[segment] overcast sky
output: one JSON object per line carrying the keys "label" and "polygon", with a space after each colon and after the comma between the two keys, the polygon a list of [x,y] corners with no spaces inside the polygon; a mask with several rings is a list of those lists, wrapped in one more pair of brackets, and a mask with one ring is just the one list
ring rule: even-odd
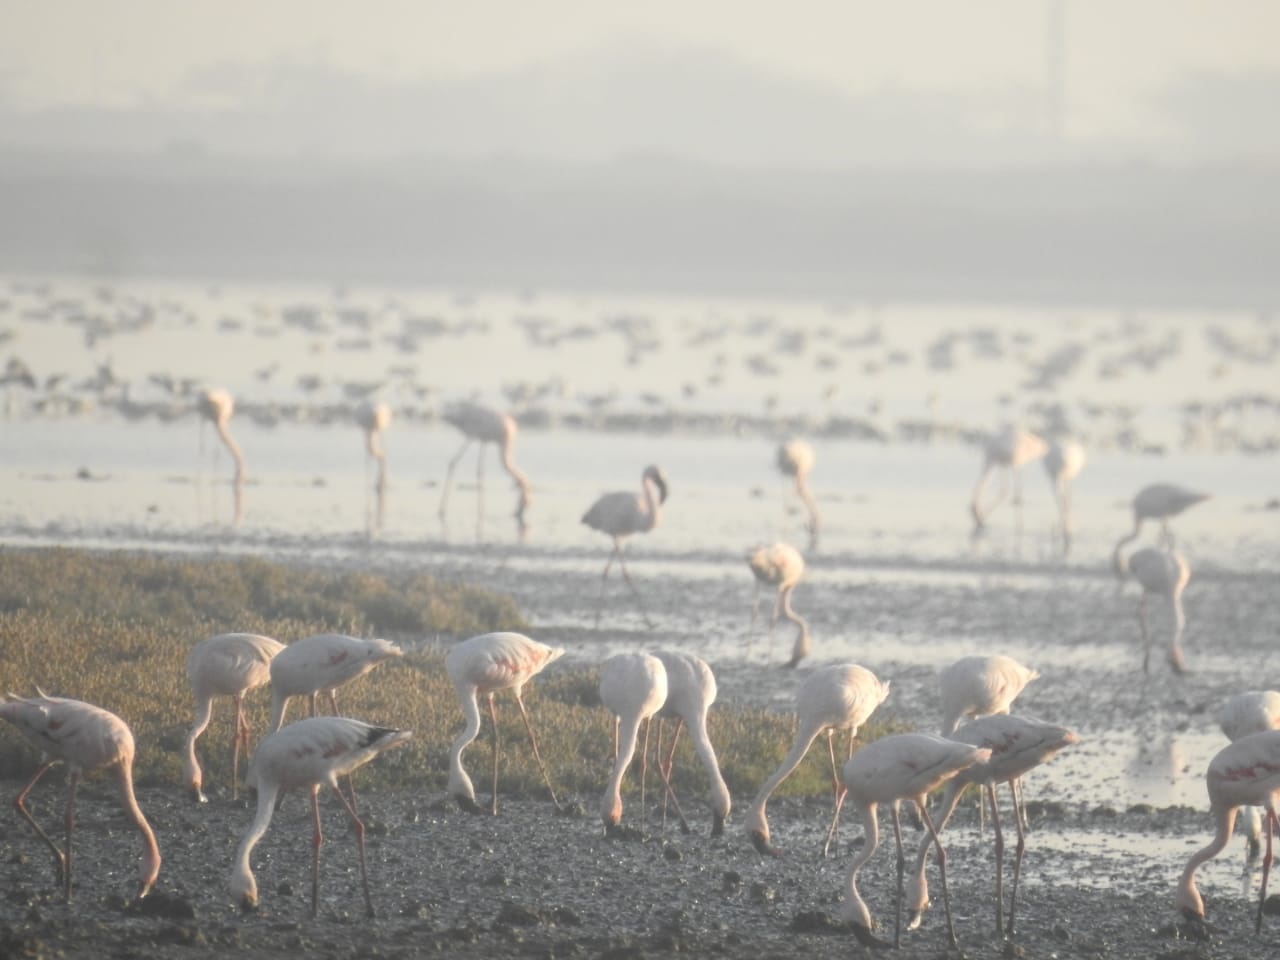
{"label": "overcast sky", "polygon": [[[888,86],[943,92],[1045,88],[1053,0],[651,0],[358,0],[0,0],[0,96],[12,110],[71,104],[126,105],[187,95],[184,81],[194,70],[239,65],[268,65],[281,59],[323,65],[387,79],[435,79],[515,69],[630,41],[721,49],[770,70],[856,96]],[[1208,74],[1242,75],[1280,71],[1280,4],[1272,0],[1062,0],[1068,133],[1079,138],[1140,136],[1155,123],[1151,105],[1171,85]]]}

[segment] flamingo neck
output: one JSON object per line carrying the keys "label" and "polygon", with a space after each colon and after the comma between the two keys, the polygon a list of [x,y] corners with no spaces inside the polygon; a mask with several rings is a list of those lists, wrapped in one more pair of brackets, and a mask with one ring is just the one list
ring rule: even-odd
{"label": "flamingo neck", "polygon": [[862,848],[852,861],[847,877],[848,911],[852,920],[869,930],[873,927],[870,912],[857,887],[857,875],[860,869],[874,854],[879,842],[879,834],[877,804],[873,802],[863,805],[863,818],[865,826],[865,840]]}
{"label": "flamingo neck", "polygon": [[235,463],[235,469],[234,482],[238,485],[243,482],[244,462],[242,453],[238,445],[230,433],[225,421],[220,419],[215,422],[215,428],[219,437],[230,453]]}
{"label": "flamingo neck", "polygon": [[792,585],[781,590],[781,612],[784,618],[797,625],[798,629],[797,636],[793,648],[791,663],[796,664],[808,654],[810,647],[809,627],[806,620],[794,611],[791,604]]}
{"label": "flamingo neck", "polygon": [[1204,917],[1204,905],[1195,882],[1194,875],[1200,865],[1214,857],[1226,847],[1231,837],[1238,808],[1234,807],[1223,808],[1215,805],[1212,809],[1216,823],[1216,833],[1214,839],[1205,847],[1193,854],[1189,860],[1180,878],[1177,889],[1176,899],[1178,908],[1185,914],[1196,917]]}
{"label": "flamingo neck", "polygon": [[153,831],[138,805],[132,783],[132,760],[127,760],[117,765],[117,775],[124,808],[137,827],[143,838],[144,850],[141,872],[141,884],[138,898],[145,897],[155,883],[161,864],[161,857],[157,841]]}
{"label": "flamingo neck", "polygon": [[185,743],[183,765],[183,778],[188,787],[199,794],[202,784],[202,773],[196,753],[196,741],[205,730],[210,722],[212,711],[212,698],[205,698],[198,703],[196,718]]}
{"label": "flamingo neck", "polygon": [[607,827],[619,822],[622,810],[621,793],[621,782],[633,758],[636,749],[641,719],[638,715],[634,718],[629,718],[620,736],[617,755],[606,789],[601,801],[601,816]]}
{"label": "flamingo neck", "polygon": [[268,828],[274,812],[275,802],[279,792],[279,785],[272,783],[260,783],[259,787],[257,808],[254,820],[240,843],[234,862],[230,886],[233,897],[242,904],[249,905],[256,904],[258,898],[256,883],[250,864],[250,854]]}
{"label": "flamingo neck", "polygon": [[711,805],[714,813],[722,819],[728,816],[731,805],[731,796],[720,770],[716,754],[706,729],[705,711],[695,722],[688,724],[690,735],[695,749],[707,772],[710,783]]}
{"label": "flamingo neck", "polygon": [[452,743],[450,754],[449,792],[455,795],[463,795],[474,798],[474,789],[470,779],[462,765],[462,755],[464,748],[475,739],[479,732],[481,721],[476,689],[472,688],[468,691],[460,691],[460,697],[466,723],[463,731]]}

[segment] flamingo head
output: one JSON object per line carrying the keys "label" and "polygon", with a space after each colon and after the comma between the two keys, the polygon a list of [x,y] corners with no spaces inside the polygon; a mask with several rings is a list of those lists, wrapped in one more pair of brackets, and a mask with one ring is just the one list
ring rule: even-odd
{"label": "flamingo head", "polygon": [[654,483],[659,495],[659,502],[664,504],[668,494],[668,486],[665,476],[659,467],[655,465],[651,465],[644,470],[643,476],[646,480],[650,480]]}
{"label": "flamingo head", "polygon": [[777,848],[771,845],[767,831],[753,830],[749,835],[753,845],[759,854],[777,857],[781,856],[781,851]]}

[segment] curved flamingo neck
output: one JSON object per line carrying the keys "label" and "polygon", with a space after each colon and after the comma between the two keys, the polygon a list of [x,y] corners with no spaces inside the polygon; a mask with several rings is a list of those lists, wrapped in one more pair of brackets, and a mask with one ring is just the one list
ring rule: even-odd
{"label": "curved flamingo neck", "polygon": [[198,702],[195,721],[187,737],[184,749],[184,783],[199,794],[202,784],[202,774],[196,753],[196,741],[208,726],[212,713],[212,697],[207,697]]}
{"label": "curved flamingo neck", "polygon": [[798,631],[793,650],[791,663],[793,666],[806,656],[810,649],[809,628],[807,621],[793,610],[791,606],[791,595],[795,585],[791,585],[781,590],[781,613],[784,618],[797,625]]}
{"label": "curved flamingo neck", "polygon": [[153,831],[138,805],[132,784],[132,761],[126,761],[119,764],[116,769],[123,803],[126,811],[142,835],[144,844],[144,854],[141,872],[141,884],[138,897],[145,897],[155,883],[161,864],[161,857],[157,841]]}
{"label": "curved flamingo neck", "polygon": [[643,487],[645,496],[647,523],[644,530],[651,530],[656,526],[660,518],[661,504],[656,493],[657,483],[647,475],[643,479]]}
{"label": "curved flamingo neck", "polygon": [[1177,905],[1183,911],[1202,918],[1204,914],[1203,901],[1196,886],[1194,876],[1200,865],[1214,857],[1226,847],[1231,837],[1238,808],[1234,807],[1223,808],[1215,806],[1212,809],[1216,824],[1216,833],[1214,839],[1206,846],[1191,856],[1180,878],[1177,889]]}
{"label": "curved flamingo neck", "polygon": [[515,465],[513,455],[513,443],[511,437],[506,437],[500,445],[500,458],[503,469],[510,475],[520,492],[520,498],[516,514],[519,518],[531,503],[531,485],[526,475]]}
{"label": "curved flamingo neck", "polygon": [[633,718],[628,718],[625,729],[621,730],[617,756],[601,802],[601,816],[607,826],[615,824],[620,820],[622,807],[621,798],[621,782],[633,758],[636,749],[641,718],[637,716]]}
{"label": "curved flamingo neck", "polygon": [[879,834],[877,804],[873,802],[861,805],[865,827],[865,840],[862,848],[852,861],[847,877],[847,885],[848,901],[853,920],[870,930],[872,926],[870,912],[857,887],[857,875],[861,868],[874,854],[878,846]]}
{"label": "curved flamingo neck", "polygon": [[260,782],[259,787],[257,808],[254,820],[241,842],[234,862],[231,880],[231,892],[238,900],[252,904],[257,902],[257,887],[250,865],[250,854],[266,831],[272,818],[279,789],[278,784]]}
{"label": "curved flamingo neck", "polygon": [[243,481],[244,461],[241,450],[229,431],[226,421],[222,419],[217,419],[214,425],[219,437],[228,450],[232,457],[236,466],[234,481],[237,485]]}

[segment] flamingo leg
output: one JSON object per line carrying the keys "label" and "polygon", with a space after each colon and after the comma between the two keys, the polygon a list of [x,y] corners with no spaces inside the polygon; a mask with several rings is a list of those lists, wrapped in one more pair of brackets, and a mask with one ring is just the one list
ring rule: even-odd
{"label": "flamingo leg", "polygon": [[902,921],[902,906],[905,877],[905,856],[902,842],[900,816],[900,801],[895,800],[891,807],[896,847],[896,869],[895,908],[894,948],[898,949],[900,944]]}
{"label": "flamingo leg", "polygon": [[949,896],[949,890],[946,875],[946,855],[932,821],[923,803],[917,799],[916,806],[934,844],[936,851],[948,930],[948,935],[951,946],[957,946],[957,940],[955,934]]}
{"label": "flamingo leg", "polygon": [[557,798],[546,768],[540,755],[535,734],[521,695],[517,694],[515,698],[530,741],[534,756],[549,792],[554,806],[559,812],[562,808]]}
{"label": "flamingo leg", "polygon": [[[991,808],[994,837],[995,865],[995,885],[996,931],[998,936],[1002,934],[1004,929],[1003,912],[1003,870],[1004,838],[999,816],[995,789],[993,783],[987,783],[983,788]],[[1017,812],[1015,795],[1015,819]]]}
{"label": "flamingo leg", "polygon": [[323,840],[318,798],[319,790],[319,784],[310,786],[310,802],[312,815],[313,833],[312,843],[313,849],[312,882],[312,894],[311,915],[313,919],[317,916],[318,904],[319,866],[320,850]]}
{"label": "flamingo leg", "polygon": [[238,799],[238,771],[240,751],[243,744],[247,755],[249,732],[248,724],[243,712],[243,697],[240,693],[233,696],[235,708],[231,775],[233,800]]}
{"label": "flamingo leg", "polygon": [[648,628],[653,629],[654,624],[650,619],[645,608],[643,598],[630,577],[625,564],[625,560],[619,550],[618,555],[619,566],[624,579],[631,591],[640,610],[642,616]]}
{"label": "flamingo leg", "polygon": [[491,807],[491,814],[497,816],[497,811],[498,757],[499,753],[499,731],[496,713],[495,698],[493,693],[489,693],[487,697],[490,717],[493,730],[493,749]]}
{"label": "flamingo leg", "polygon": [[[331,688],[328,692],[329,699],[333,716],[337,717],[341,715],[338,706],[336,696],[336,688]],[[347,786],[351,808],[355,809],[356,799],[352,777],[348,775],[344,778]],[[314,704],[313,705],[313,716],[315,715]]]}
{"label": "flamingo leg", "polygon": [[[683,718],[679,717],[677,722],[665,762],[661,767],[661,771],[665,787],[663,810],[663,825],[665,830],[666,808],[667,797],[669,797],[680,823],[682,832],[686,834],[692,832],[679,804],[670,780],[676,748],[680,734],[683,728]],[[659,750],[661,746],[661,738],[662,724],[660,719],[659,724]]]}
{"label": "flamingo leg", "polygon": [[454,472],[457,465],[468,448],[471,442],[471,438],[467,437],[456,454],[448,463],[441,500],[438,510],[438,518],[443,521],[446,515],[448,501]]}
{"label": "flamingo leg", "polygon": [[68,797],[65,815],[66,839],[65,848],[66,868],[64,876],[64,899],[69,904],[72,897],[72,884],[73,862],[72,842],[75,823],[75,800],[80,774],[73,769],[68,776]]}
{"label": "flamingo leg", "polygon": [[640,821],[643,825],[647,820],[646,801],[647,766],[649,738],[653,720],[652,716],[645,719],[645,731],[641,751],[641,774],[640,778],[641,794],[641,812]]}
{"label": "flamingo leg", "polygon": [[1009,918],[1006,932],[1011,936],[1015,933],[1015,920],[1016,902],[1021,866],[1025,850],[1025,833],[1022,821],[1025,816],[1025,811],[1018,780],[1011,781],[1011,791],[1014,797],[1015,807],[1015,822],[1018,837],[1015,852],[1015,860],[1013,882],[1009,910]]}
{"label": "flamingo leg", "polygon": [[608,576],[615,558],[620,558],[620,554],[621,546],[620,541],[615,538],[614,543],[614,547],[607,561],[601,576],[601,583],[595,618],[595,629],[599,629],[599,623],[604,600],[605,586]]}
{"label": "flamingo leg", "polygon": [[484,487],[483,483],[485,443],[481,443],[478,448],[477,461],[477,509],[476,532],[477,541],[481,539],[484,513]]}
{"label": "flamingo leg", "polygon": [[1143,672],[1148,674],[1150,647],[1150,634],[1148,624],[1146,592],[1144,591],[1139,602],[1139,619],[1143,644]]}
{"label": "flamingo leg", "polygon": [[1277,825],[1277,816],[1273,810],[1268,809],[1266,815],[1266,848],[1262,866],[1261,890],[1255,924],[1255,934],[1260,934],[1262,925],[1263,911],[1266,899],[1269,874],[1273,859],[1272,840],[1273,832]]}
{"label": "flamingo leg", "polygon": [[69,868],[68,858],[32,817],[25,803],[26,797],[35,785],[52,766],[59,761],[49,760],[39,767],[35,773],[18,794],[14,802],[14,806],[54,854],[56,874],[59,883],[63,884]]}
{"label": "flamingo leg", "polygon": [[354,806],[349,804],[341,792],[335,787],[335,792],[349,815],[352,827],[356,837],[363,892],[366,905],[366,914],[367,918],[373,918],[375,914],[368,883],[365,835],[365,826],[358,816]]}
{"label": "flamingo leg", "polygon": [[[847,791],[839,777],[834,755],[833,738],[834,730],[827,730],[827,738],[832,771],[833,795],[833,817],[826,838],[823,849],[823,856],[827,857],[831,845],[837,834],[839,817]],[[849,740],[849,754],[852,755],[853,736],[851,732]]]}

